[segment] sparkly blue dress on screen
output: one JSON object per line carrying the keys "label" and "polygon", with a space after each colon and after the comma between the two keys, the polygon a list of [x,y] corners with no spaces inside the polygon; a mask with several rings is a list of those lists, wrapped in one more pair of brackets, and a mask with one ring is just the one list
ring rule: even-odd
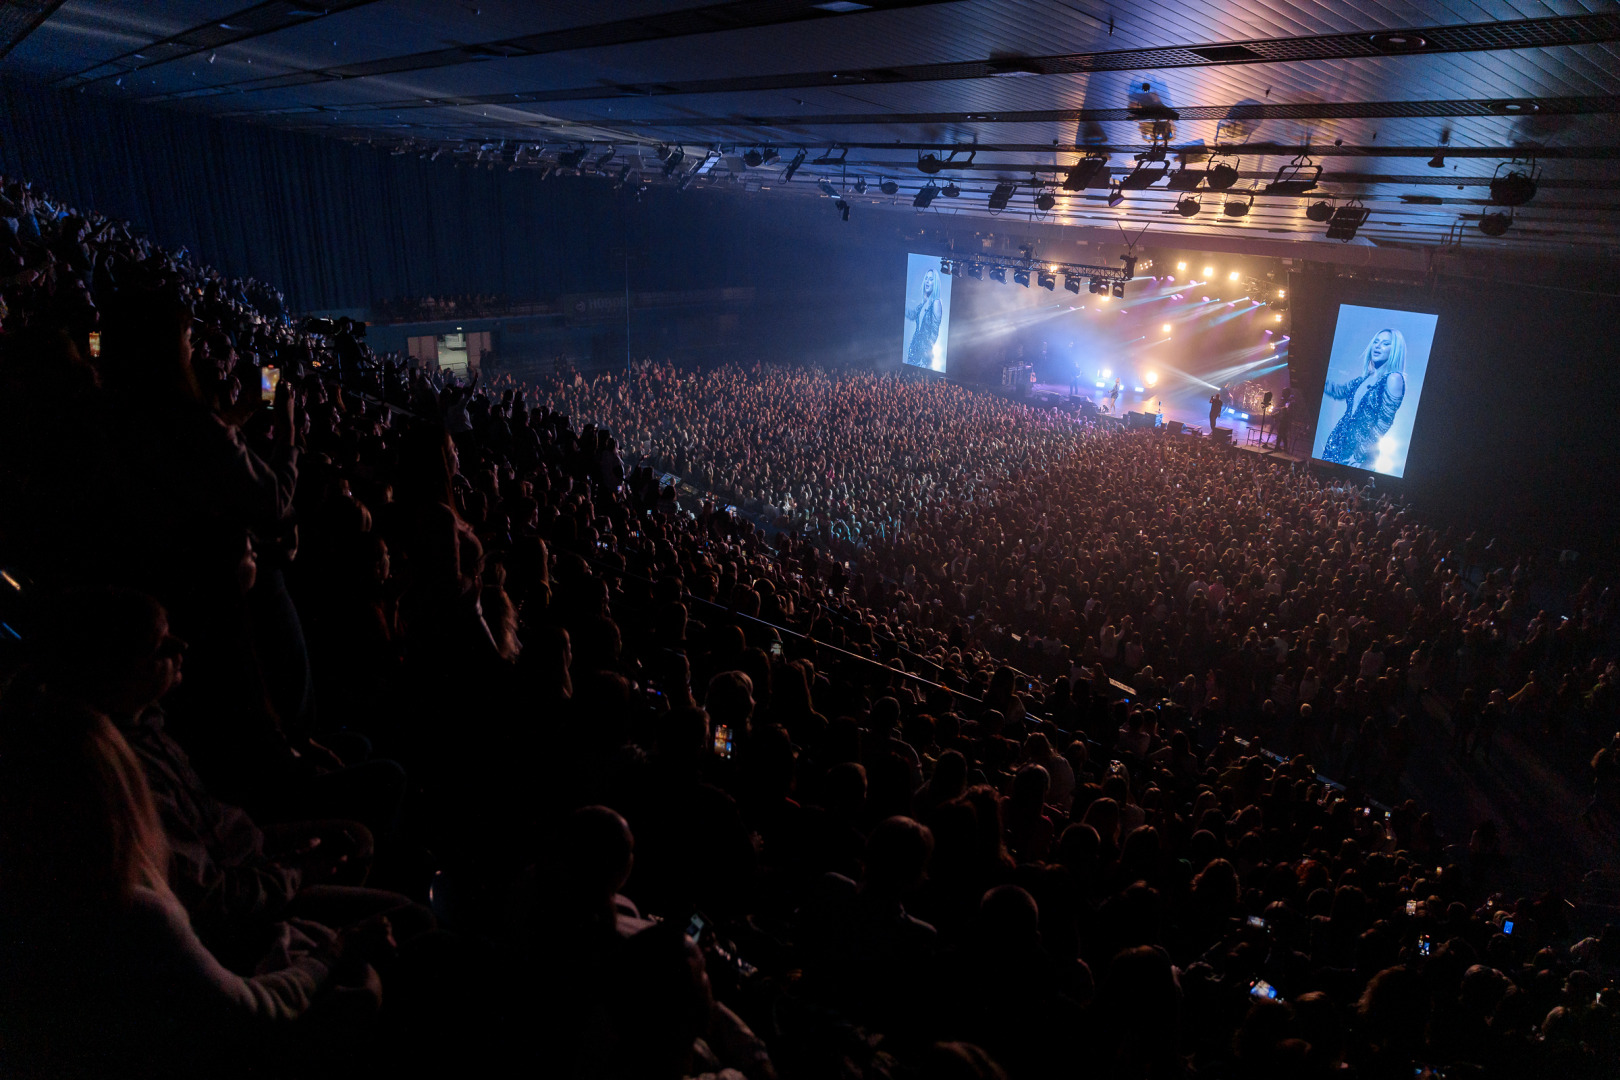
{"label": "sparkly blue dress on screen", "polygon": [[940,304],[937,296],[931,295],[908,308],[906,318],[918,324],[908,347],[905,363],[909,365],[932,368],[935,347],[940,329]]}
{"label": "sparkly blue dress on screen", "polygon": [[[1377,457],[1379,440],[1390,430],[1405,393],[1404,377],[1397,389],[1390,389],[1389,376],[1399,373],[1385,370],[1367,374],[1343,384],[1328,383],[1325,389],[1326,396],[1348,402],[1346,411],[1330,433],[1321,456],[1323,460],[1359,468],[1370,468]],[[1365,385],[1365,392],[1357,396]]]}

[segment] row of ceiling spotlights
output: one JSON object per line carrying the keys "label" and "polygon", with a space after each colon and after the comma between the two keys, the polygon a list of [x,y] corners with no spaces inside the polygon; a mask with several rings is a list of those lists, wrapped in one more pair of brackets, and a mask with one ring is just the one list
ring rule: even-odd
{"label": "row of ceiling spotlights", "polygon": [[[1058,275],[1052,271],[1035,268],[1011,268],[997,265],[988,268],[990,278],[1000,283],[1007,283],[1009,271],[1015,283],[1029,288],[1033,274],[1036,285],[1050,291],[1055,290]],[[1083,279],[1090,294],[1125,298],[1124,283],[1076,274],[1066,274],[1064,288],[1078,295]],[[986,269],[982,264],[968,260],[941,259],[941,272],[950,276],[963,276],[976,280],[983,280]]]}

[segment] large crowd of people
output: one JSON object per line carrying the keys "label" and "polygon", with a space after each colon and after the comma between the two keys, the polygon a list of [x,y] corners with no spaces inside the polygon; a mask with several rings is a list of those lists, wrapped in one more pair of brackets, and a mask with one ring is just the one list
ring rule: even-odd
{"label": "large crowd of people", "polygon": [[1592,828],[1613,827],[1619,778],[1611,592],[1592,582],[1573,594],[1567,621],[1529,606],[1538,567],[1442,530],[1361,487],[1163,436],[1086,424],[942,381],[760,364],[470,385],[370,351],[345,322],[301,333],[273,288],[220,275],[113,222],[0,183],[0,671],[0,1067],[17,1076],[297,1075],[527,1067],[586,1077],[1326,1077],[1608,1075],[1620,1051],[1620,930],[1551,888],[1513,890],[1495,826],[1447,838],[1400,781],[1416,726],[1445,725],[1463,758],[1485,760],[1499,727],[1543,730],[1594,750]]}

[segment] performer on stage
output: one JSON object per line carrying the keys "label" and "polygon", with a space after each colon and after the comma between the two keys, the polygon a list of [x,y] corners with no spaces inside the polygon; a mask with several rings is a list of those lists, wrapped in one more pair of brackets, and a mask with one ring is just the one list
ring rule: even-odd
{"label": "performer on stage", "polygon": [[1112,415],[1117,409],[1117,403],[1122,391],[1122,384],[1116,376],[1109,398],[1109,410]]}
{"label": "performer on stage", "polygon": [[1362,354],[1362,375],[1346,383],[1327,383],[1325,396],[1346,401],[1346,409],[1329,435],[1321,455],[1324,460],[1359,468],[1369,468],[1378,455],[1378,442],[1391,428],[1405,395],[1406,340],[1399,330],[1385,329],[1376,333]]}
{"label": "performer on stage", "polygon": [[1209,399],[1210,406],[1209,415],[1210,433],[1213,434],[1218,422],[1224,403],[1220,390],[1216,389]]}
{"label": "performer on stage", "polygon": [[915,304],[907,306],[906,320],[918,323],[907,347],[905,364],[938,370],[935,366],[935,349],[943,317],[943,305],[938,294],[935,271],[929,268],[924,274],[922,280],[922,298]]}

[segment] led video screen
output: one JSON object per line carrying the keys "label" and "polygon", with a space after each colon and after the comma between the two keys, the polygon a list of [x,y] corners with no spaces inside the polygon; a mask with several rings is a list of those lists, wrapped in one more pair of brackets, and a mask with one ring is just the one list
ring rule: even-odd
{"label": "led video screen", "polygon": [[912,253],[908,256],[902,360],[907,365],[941,373],[947,371],[947,349],[952,277],[941,272],[941,258]]}
{"label": "led video screen", "polygon": [[1312,455],[1316,459],[1398,478],[1403,477],[1438,319],[1432,314],[1340,304]]}

